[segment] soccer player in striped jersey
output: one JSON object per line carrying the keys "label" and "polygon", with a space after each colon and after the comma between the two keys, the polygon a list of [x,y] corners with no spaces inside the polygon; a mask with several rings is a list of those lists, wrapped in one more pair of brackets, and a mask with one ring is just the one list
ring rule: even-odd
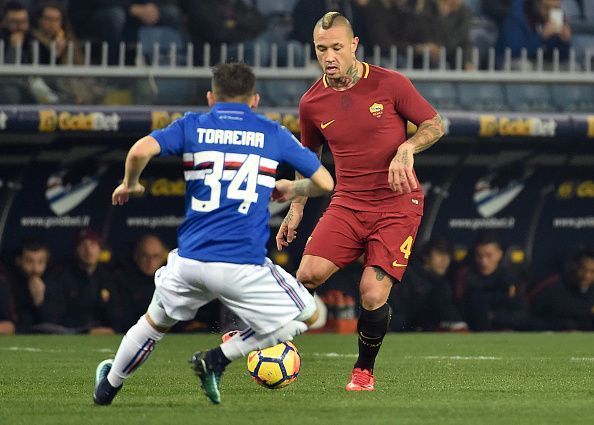
{"label": "soccer player in striped jersey", "polygon": [[[192,319],[200,307],[217,298],[250,326],[212,350],[195,353],[191,360],[191,365],[199,377],[203,391],[213,403],[220,403],[220,380],[226,365],[254,350],[261,349],[288,340],[305,331],[317,319],[317,310],[312,296],[297,280],[266,257],[266,246],[269,236],[268,202],[272,195],[278,200],[288,200],[298,196],[320,196],[333,190],[333,179],[314,154],[299,143],[290,132],[277,123],[253,112],[260,99],[255,91],[255,75],[245,64],[220,64],[213,70],[212,91],[206,95],[211,109],[209,113],[189,113],[163,130],[158,130],[139,140],[130,150],[126,159],[124,180],[112,194],[112,205],[123,205],[133,196],[141,195],[145,189],[139,182],[139,176],[152,157],[172,155],[182,157],[186,184],[186,203],[185,219],[178,229],[178,248],[169,253],[167,263],[155,273],[156,290],[147,312],[125,335],[114,359],[105,360],[97,366],[94,402],[101,405],[110,404],[124,382],[150,355],[169,328],[179,321]],[[277,165],[285,161],[307,178],[299,181],[275,180]]]}

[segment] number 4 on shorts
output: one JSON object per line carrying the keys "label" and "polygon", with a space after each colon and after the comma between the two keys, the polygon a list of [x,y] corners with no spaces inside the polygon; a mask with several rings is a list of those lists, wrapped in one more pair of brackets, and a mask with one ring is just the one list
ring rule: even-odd
{"label": "number 4 on shorts", "polygon": [[409,257],[411,253],[413,241],[413,236],[409,235],[400,247],[400,251],[404,254],[404,258],[408,260]]}

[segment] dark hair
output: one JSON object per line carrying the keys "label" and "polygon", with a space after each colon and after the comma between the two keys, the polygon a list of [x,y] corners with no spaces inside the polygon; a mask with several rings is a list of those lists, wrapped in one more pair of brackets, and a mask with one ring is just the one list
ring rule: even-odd
{"label": "dark hair", "polygon": [[243,63],[227,63],[216,65],[213,70],[212,88],[217,97],[221,100],[244,97],[248,97],[256,93],[256,78],[251,68],[247,65]]}
{"label": "dark hair", "polygon": [[26,251],[38,251],[43,250],[50,252],[48,245],[46,243],[37,239],[29,238],[24,240],[23,241],[19,251],[19,255],[22,255]]}
{"label": "dark hair", "polygon": [[148,240],[153,239],[157,240],[162,246],[164,251],[166,251],[166,248],[162,240],[157,235],[152,233],[148,233],[143,235],[139,237],[137,241],[135,242],[133,250],[133,258],[137,258],[144,246],[144,245]]}
{"label": "dark hair", "polygon": [[504,250],[502,244],[499,238],[495,232],[490,231],[486,231],[479,234],[474,243],[474,248],[485,245],[492,244],[498,245],[499,249]]}
{"label": "dark hair", "polygon": [[586,259],[594,259],[594,248],[585,248],[578,251],[568,260],[564,262],[563,266],[563,270],[564,274],[568,277],[570,281],[575,281],[577,272],[580,266],[582,261]]}
{"label": "dark hair", "polygon": [[452,247],[450,243],[446,238],[442,237],[434,237],[424,244],[421,253],[423,259],[429,257],[431,253],[435,251],[446,254],[452,257]]}
{"label": "dark hair", "polygon": [[61,13],[63,22],[67,21],[67,13],[65,5],[63,1],[55,0],[47,0],[38,5],[36,12],[36,17],[38,21],[41,18],[45,9],[50,8],[57,9]]}
{"label": "dark hair", "polygon": [[332,11],[333,12],[328,12],[321,18],[317,22],[315,26],[316,28],[319,27],[325,30],[329,29],[335,25],[341,25],[346,26],[349,31],[351,36],[354,36],[352,26],[349,20],[345,16],[338,12]]}
{"label": "dark hair", "polygon": [[8,1],[5,5],[3,9],[2,14],[3,17],[9,12],[27,10],[27,9],[23,3],[19,1],[13,0],[12,1]]}

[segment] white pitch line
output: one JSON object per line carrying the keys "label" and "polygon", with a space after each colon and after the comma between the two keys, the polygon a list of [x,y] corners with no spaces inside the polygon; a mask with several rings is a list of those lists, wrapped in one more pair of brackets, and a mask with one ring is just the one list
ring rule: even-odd
{"label": "white pitch line", "polygon": [[[71,353],[78,352],[78,350],[68,350],[48,349],[44,349],[33,347],[27,347],[12,346],[8,347],[0,347],[0,350],[17,352],[21,351],[22,352],[31,352],[42,353],[40,352],[49,353]],[[107,353],[111,354],[116,352],[111,348],[102,348],[98,349],[94,349],[90,351],[103,353]]]}
{"label": "white pitch line", "polygon": [[418,358],[428,360],[502,360],[502,357],[486,356],[408,356],[405,358],[413,358],[411,359]]}
{"label": "white pitch line", "polygon": [[[502,357],[486,356],[405,356],[404,359],[412,359],[435,360],[502,360]],[[336,353],[334,352],[324,353],[315,352],[310,354],[316,357],[341,358],[356,358],[359,356],[356,354],[350,354]]]}
{"label": "white pitch line", "polygon": [[38,348],[28,347],[22,347],[12,346],[10,347],[6,347],[1,349],[8,351],[17,351],[36,352],[41,352],[45,350],[43,350]]}
{"label": "white pitch line", "polygon": [[572,357],[571,356],[570,361],[581,362],[594,362],[594,357]]}
{"label": "white pitch line", "polygon": [[356,354],[345,354],[332,352],[326,353],[321,353],[316,352],[312,353],[308,353],[310,354],[317,357],[341,358],[356,358],[359,356]]}

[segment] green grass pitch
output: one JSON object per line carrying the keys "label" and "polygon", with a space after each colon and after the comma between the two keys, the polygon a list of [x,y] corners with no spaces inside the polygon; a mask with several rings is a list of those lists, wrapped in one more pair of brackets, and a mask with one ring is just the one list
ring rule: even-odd
{"label": "green grass pitch", "polygon": [[300,376],[294,384],[282,390],[268,390],[258,386],[248,377],[244,359],[233,363],[222,379],[222,405],[211,405],[199,390],[197,381],[186,362],[193,352],[217,344],[217,335],[170,335],[161,342],[152,356],[125,385],[110,407],[94,407],[91,398],[95,367],[98,362],[113,355],[120,341],[120,336],[21,336],[0,338],[0,424],[103,424],[262,424],[266,425],[345,424],[467,424],[471,425],[494,424],[594,424],[594,335],[581,333],[549,334],[394,334],[387,336],[376,366],[377,388],[374,393],[347,393],[344,389],[356,354],[356,335],[305,335],[295,339],[303,360]]}

